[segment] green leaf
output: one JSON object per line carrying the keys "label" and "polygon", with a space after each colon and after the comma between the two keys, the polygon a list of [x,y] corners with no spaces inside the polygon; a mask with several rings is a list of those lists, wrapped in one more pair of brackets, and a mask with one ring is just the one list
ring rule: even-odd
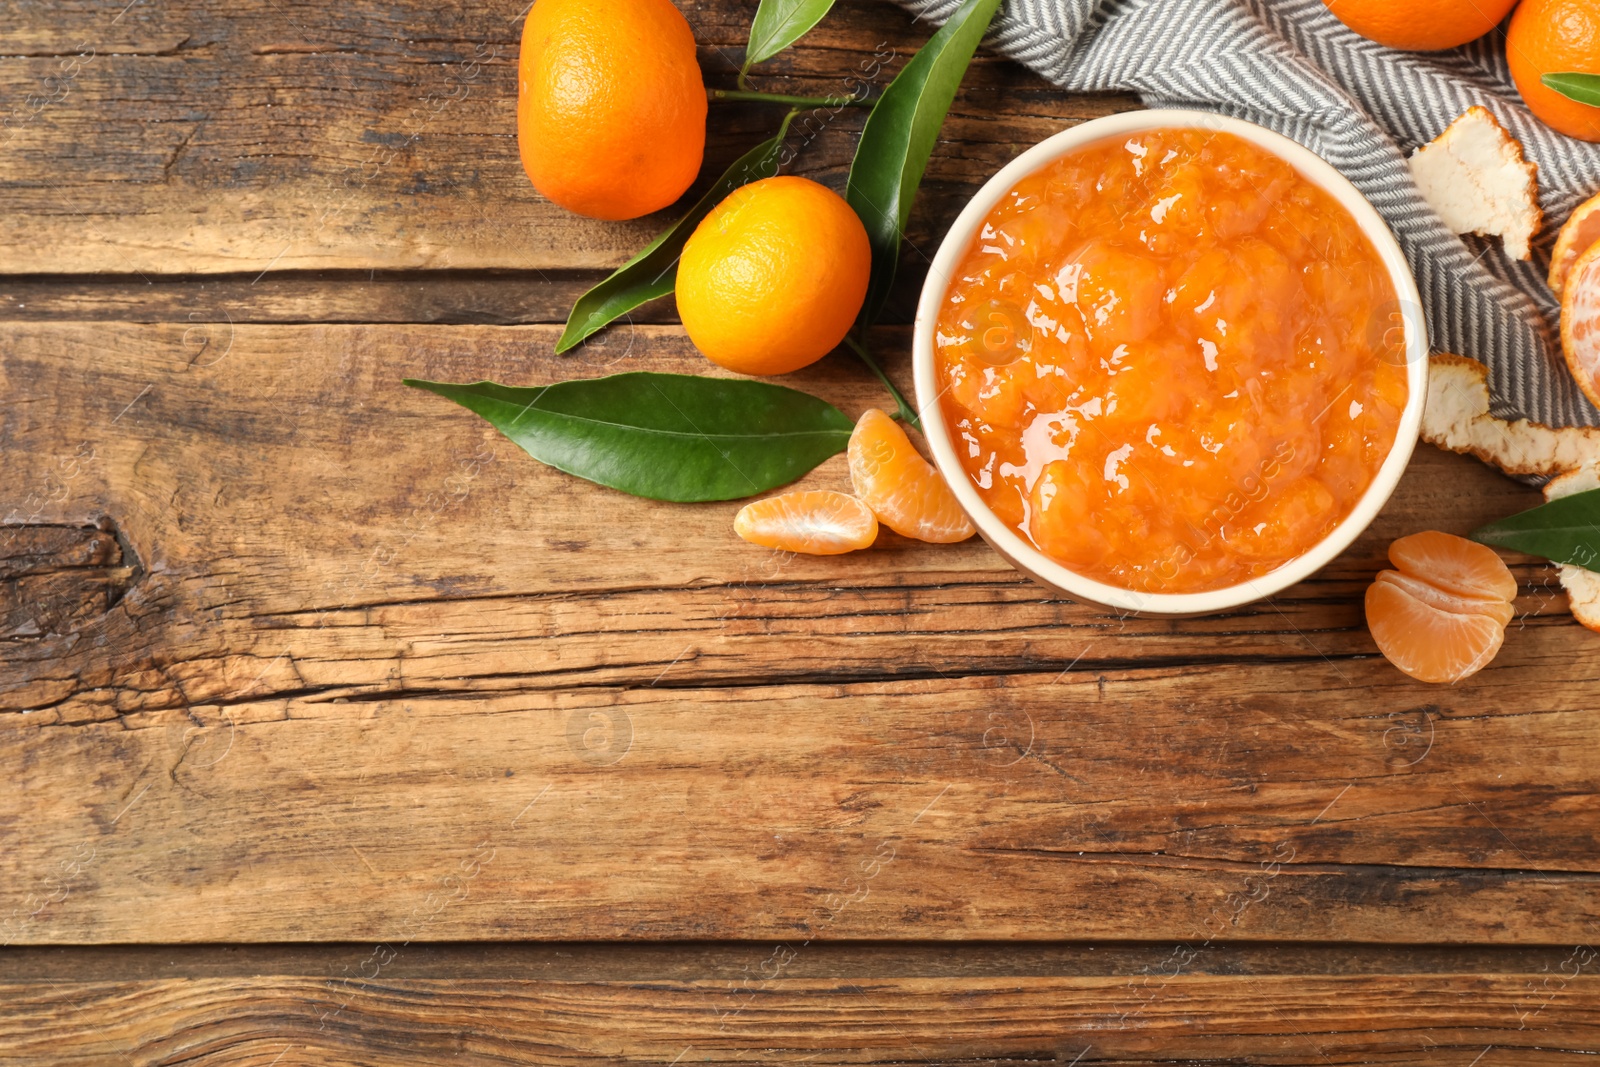
{"label": "green leaf", "polygon": [[597,379],[570,381],[542,387],[509,387],[490,382],[455,384],[405,379],[407,385],[437,393],[481,415],[535,459],[566,472],[640,497],[677,502],[724,500],[749,496],[792,481],[846,448],[853,425],[836,407],[806,393],[764,382],[633,371]]}
{"label": "green leaf", "polygon": [[872,323],[881,311],[895,276],[902,238],[916,192],[925,171],[940,128],[977,47],[1000,4],[1000,0],[966,0],[955,14],[906,65],[882,94],[863,128],[848,178],[846,198],[865,223],[872,245],[872,267],[868,293],[862,312],[862,323]]}
{"label": "green leaf", "polygon": [[776,136],[753,149],[736,161],[683,218],[669,228],[609,277],[582,295],[575,304],[554,351],[562,354],[628,311],[673,291],[678,260],[690,235],[711,210],[735,189],[750,182],[776,175],[784,138],[795,113],[788,114]]}
{"label": "green leaf", "polygon": [[1577,102],[1592,106],[1600,106],[1600,75],[1574,72],[1544,74],[1540,79],[1543,85]]}
{"label": "green leaf", "polygon": [[765,61],[791,45],[818,23],[833,6],[834,0],[761,0],[753,21],[742,72],[747,72],[752,65]]}
{"label": "green leaf", "polygon": [[1600,488],[1560,498],[1475,530],[1471,535],[1472,539],[1486,544],[1503,546],[1558,562],[1571,564],[1600,572]]}

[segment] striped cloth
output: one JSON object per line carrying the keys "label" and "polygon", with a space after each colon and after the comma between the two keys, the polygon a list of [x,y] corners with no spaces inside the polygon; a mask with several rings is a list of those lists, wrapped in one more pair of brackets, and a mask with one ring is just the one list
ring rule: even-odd
{"label": "striped cloth", "polygon": [[[1600,413],[1579,391],[1566,368],[1554,331],[1559,309],[1544,279],[1555,231],[1575,206],[1600,189],[1600,147],[1555,134],[1526,111],[1509,76],[1501,31],[1463,48],[1441,53],[1405,53],[1384,48],[1350,31],[1318,0],[1005,0],[988,43],[1058,85],[1074,91],[1131,90],[1147,105],[1199,108],[1253,121],[1295,139],[1330,162],[1367,196],[1392,227],[1415,273],[1435,349],[1474,357],[1489,366],[1494,413],[1504,418],[1528,417],[1549,425],[1600,425]],[[1523,143],[1528,158],[1538,164],[1541,205],[1548,221],[1531,262],[1513,261],[1497,240],[1455,236],[1419,195],[1403,158],[1473,105],[1484,105]],[[943,23],[960,0],[896,0],[920,16]]]}

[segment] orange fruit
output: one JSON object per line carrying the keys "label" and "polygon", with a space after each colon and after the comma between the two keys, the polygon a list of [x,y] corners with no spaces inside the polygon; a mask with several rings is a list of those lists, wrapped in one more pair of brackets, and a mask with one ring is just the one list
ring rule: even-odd
{"label": "orange fruit", "polygon": [[734,530],[742,539],[770,548],[815,555],[834,555],[869,547],[877,537],[878,523],[870,509],[861,501],[847,494],[831,491],[792,491],[746,505],[736,514]]}
{"label": "orange fruit", "polygon": [[576,213],[605,220],[631,219],[669,206],[687,190],[701,167],[706,133],[707,98],[689,25],[670,0],[536,0],[525,19],[519,63],[518,136],[523,166],[536,189],[548,199]]}
{"label": "orange fruit", "polygon": [[1455,683],[1479,671],[1493,659],[1503,643],[1506,628],[1512,618],[1517,585],[1509,570],[1492,549],[1460,537],[1432,530],[1397,539],[1390,547],[1389,558],[1397,570],[1383,570],[1366,592],[1365,609],[1370,631],[1380,651],[1396,667],[1413,678],[1430,683]]}
{"label": "orange fruit", "polygon": [[1492,30],[1514,7],[1518,0],[1324,0],[1331,12],[1355,32],[1388,47],[1405,50],[1430,51],[1451,48],[1473,41]]}
{"label": "orange fruit", "polygon": [[1590,0],[1523,0],[1507,31],[1507,57],[1513,78],[1528,108],[1547,125],[1564,134],[1587,141],[1600,141],[1600,107],[1579,103],[1543,85],[1540,78],[1547,74],[1570,72],[1600,74],[1600,9]]}
{"label": "orange fruit", "polygon": [[1567,277],[1580,256],[1600,241],[1600,195],[1596,195],[1577,207],[1560,230],[1552,252],[1548,283],[1558,297],[1563,294]]}
{"label": "orange fruit", "polygon": [[970,538],[976,531],[941,474],[918,453],[901,427],[881,410],[871,408],[862,415],[851,436],[848,447],[849,466],[854,490],[881,522],[903,536],[935,543],[952,543]]}
{"label": "orange fruit", "polygon": [[812,180],[780,175],[752,183],[735,190],[703,219],[686,244],[678,266],[675,289],[681,320],[692,342],[713,362],[737,372],[761,376],[788,373],[815,362],[839,345],[852,325],[865,298],[871,263],[871,248],[864,225],[844,198]]}
{"label": "orange fruit", "polygon": [[1600,243],[1591,247],[1579,257],[1567,276],[1562,297],[1560,332],[1563,353],[1571,373],[1582,391],[1596,404],[1600,404]]}

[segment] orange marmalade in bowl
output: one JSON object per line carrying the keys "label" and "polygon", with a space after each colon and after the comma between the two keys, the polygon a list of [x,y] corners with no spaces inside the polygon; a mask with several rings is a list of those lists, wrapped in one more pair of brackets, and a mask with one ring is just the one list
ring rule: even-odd
{"label": "orange marmalade in bowl", "polygon": [[952,277],[938,316],[934,344],[941,408],[962,465],[987,506],[1048,556],[1083,576],[1144,593],[1187,593],[1223,588],[1261,576],[1310,550],[1352,512],[1389,454],[1409,395],[1395,286],[1377,251],[1345,207],[1279,157],[1235,135],[1198,129],[1160,129],[1081,147],[1022,180],[991,211]]}

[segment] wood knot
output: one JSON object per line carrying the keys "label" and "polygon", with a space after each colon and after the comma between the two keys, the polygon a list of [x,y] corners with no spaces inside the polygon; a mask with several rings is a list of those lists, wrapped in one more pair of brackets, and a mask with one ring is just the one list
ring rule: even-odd
{"label": "wood knot", "polygon": [[21,641],[69,635],[81,631],[112,610],[142,573],[138,560],[120,536],[114,523],[108,518],[89,526],[41,524],[0,526],[0,640]]}

